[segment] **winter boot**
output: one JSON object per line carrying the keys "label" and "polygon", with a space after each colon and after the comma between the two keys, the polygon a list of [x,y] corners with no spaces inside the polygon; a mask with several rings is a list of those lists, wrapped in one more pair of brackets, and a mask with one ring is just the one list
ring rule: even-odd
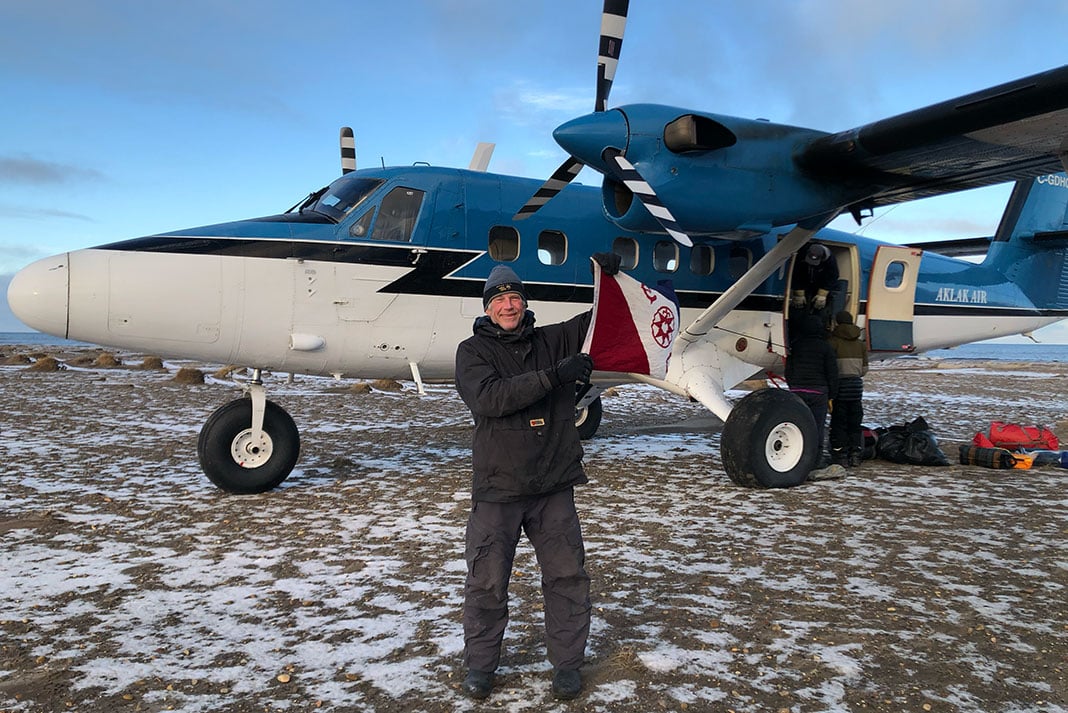
{"label": "winter boot", "polygon": [[839,465],[848,467],[850,463],[849,453],[846,448],[831,448],[831,464]]}
{"label": "winter boot", "polygon": [[582,681],[579,671],[575,669],[556,669],[552,683],[552,690],[554,697],[558,700],[570,700],[576,698],[582,690]]}
{"label": "winter boot", "polygon": [[852,468],[859,467],[861,464],[861,451],[858,449],[851,449],[848,454],[847,467]]}
{"label": "winter boot", "polygon": [[469,697],[476,700],[484,700],[488,698],[492,690],[494,679],[494,674],[489,672],[470,670],[467,674],[462,686],[464,693]]}

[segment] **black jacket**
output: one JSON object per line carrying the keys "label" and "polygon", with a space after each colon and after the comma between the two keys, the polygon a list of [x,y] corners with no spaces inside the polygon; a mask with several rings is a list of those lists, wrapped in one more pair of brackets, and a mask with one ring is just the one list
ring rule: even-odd
{"label": "black jacket", "polygon": [[837,396],[838,384],[838,368],[837,357],[834,350],[827,341],[825,329],[820,319],[812,315],[790,321],[790,330],[797,333],[791,341],[785,365],[785,376],[790,390],[809,390],[825,392],[831,400]]}
{"label": "black jacket", "polygon": [[811,265],[799,257],[795,262],[791,282],[791,289],[795,291],[805,291],[807,296],[811,298],[820,288],[829,292],[835,290],[840,277],[836,261],[832,257],[815,266]]}
{"label": "black jacket", "polygon": [[588,312],[561,323],[534,328],[534,313],[527,311],[520,329],[511,333],[503,331],[487,317],[479,317],[474,324],[474,335],[459,344],[456,356],[456,384],[459,394],[474,416],[472,499],[477,501],[510,502],[533,496],[550,494],[587,481],[581,462],[583,453],[575,422],[575,383],[566,383],[554,388],[548,374],[560,359],[579,353],[592,316]]}

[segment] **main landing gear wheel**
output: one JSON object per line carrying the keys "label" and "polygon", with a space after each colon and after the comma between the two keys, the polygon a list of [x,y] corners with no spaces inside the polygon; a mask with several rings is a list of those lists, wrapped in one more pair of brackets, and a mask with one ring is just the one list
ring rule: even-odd
{"label": "main landing gear wheel", "polygon": [[593,437],[598,429],[603,416],[603,409],[600,396],[583,408],[576,408],[576,425],[581,440],[587,440]]}
{"label": "main landing gear wheel", "polygon": [[815,464],[819,450],[816,443],[816,424],[809,408],[799,397],[783,389],[765,388],[747,395],[733,407],[722,432],[721,455],[725,470],[734,483],[748,487],[779,488],[795,486],[804,483]]}
{"label": "main landing gear wheel", "polygon": [[289,414],[275,403],[266,400],[262,432],[258,439],[252,439],[252,403],[250,398],[240,398],[223,405],[208,418],[200,432],[197,449],[201,467],[206,475],[216,486],[231,493],[242,494],[261,493],[273,489],[283,482],[293,469],[299,456],[300,442],[298,429]]}

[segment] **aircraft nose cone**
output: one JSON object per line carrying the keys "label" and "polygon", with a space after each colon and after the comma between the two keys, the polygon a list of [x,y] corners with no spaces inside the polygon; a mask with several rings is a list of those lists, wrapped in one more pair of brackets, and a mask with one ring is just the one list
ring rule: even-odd
{"label": "aircraft nose cone", "polygon": [[29,327],[54,336],[67,338],[69,266],[68,254],[64,253],[37,261],[20,270],[11,280],[7,293],[8,304],[15,316]]}
{"label": "aircraft nose cone", "polygon": [[606,148],[611,147],[625,153],[628,143],[628,126],[626,118],[619,109],[591,114],[574,119],[558,127],[553,133],[554,138],[561,147],[571,155],[586,164],[595,168],[605,166],[601,155]]}

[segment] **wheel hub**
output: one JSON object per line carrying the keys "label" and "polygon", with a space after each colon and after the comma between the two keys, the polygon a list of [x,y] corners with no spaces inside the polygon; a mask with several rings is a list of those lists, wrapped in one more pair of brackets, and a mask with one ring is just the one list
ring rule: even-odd
{"label": "wheel hub", "polygon": [[784,422],[779,424],[769,432],[765,445],[765,454],[766,460],[770,467],[779,472],[786,472],[797,466],[803,455],[804,438],[800,429],[796,424],[789,422]]}
{"label": "wheel hub", "polygon": [[236,463],[243,468],[250,469],[258,468],[270,460],[273,450],[273,443],[270,437],[265,431],[261,431],[259,439],[253,440],[252,429],[246,429],[238,434],[234,439],[231,445],[231,455]]}
{"label": "wheel hub", "polygon": [[589,408],[579,408],[575,410],[575,421],[576,427],[581,426],[585,421],[589,414]]}

